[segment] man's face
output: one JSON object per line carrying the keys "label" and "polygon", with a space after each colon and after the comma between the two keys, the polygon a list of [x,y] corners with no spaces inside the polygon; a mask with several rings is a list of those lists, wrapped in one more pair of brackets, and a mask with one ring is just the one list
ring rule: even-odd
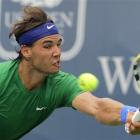
{"label": "man's face", "polygon": [[58,35],[53,35],[45,37],[35,42],[31,48],[30,47],[31,51],[31,55],[30,60],[32,61],[30,61],[33,68],[34,69],[35,69],[40,72],[47,73],[54,73],[59,71],[60,66],[60,62],[61,48],[62,38],[61,36],[57,34]]}

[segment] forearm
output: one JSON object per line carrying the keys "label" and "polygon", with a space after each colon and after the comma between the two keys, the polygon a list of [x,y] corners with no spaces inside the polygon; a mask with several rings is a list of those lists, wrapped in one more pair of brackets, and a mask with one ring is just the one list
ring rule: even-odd
{"label": "forearm", "polygon": [[95,114],[93,114],[96,119],[97,120],[102,123],[104,124],[111,125],[117,125],[121,124],[121,118],[120,114],[121,110],[122,109],[124,105],[121,103],[117,101],[113,100],[109,98],[99,98],[97,102],[97,107],[94,113]]}
{"label": "forearm", "polygon": [[92,116],[98,121],[104,124],[111,125],[119,125],[127,122],[127,116],[128,112],[134,112],[136,109],[137,108],[126,106],[123,104],[115,100],[108,98],[99,98],[89,93],[83,93],[75,98],[72,104],[73,106],[73,107],[82,112]]}

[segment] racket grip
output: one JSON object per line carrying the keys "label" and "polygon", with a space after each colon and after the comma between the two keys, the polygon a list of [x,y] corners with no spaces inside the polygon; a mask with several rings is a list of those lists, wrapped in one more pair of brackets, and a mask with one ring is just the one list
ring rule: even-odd
{"label": "racket grip", "polygon": [[132,118],[132,123],[134,123],[140,121],[140,108],[138,109],[137,110],[134,114]]}

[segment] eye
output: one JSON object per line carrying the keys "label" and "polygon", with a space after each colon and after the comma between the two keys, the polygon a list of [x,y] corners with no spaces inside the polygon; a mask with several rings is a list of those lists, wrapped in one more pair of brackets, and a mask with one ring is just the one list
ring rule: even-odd
{"label": "eye", "polygon": [[43,47],[46,48],[51,48],[53,46],[53,42],[46,42]]}
{"label": "eye", "polygon": [[63,41],[64,40],[60,39],[57,44],[58,47],[61,47],[63,45]]}
{"label": "eye", "polygon": [[61,47],[62,43],[62,41],[59,41],[57,44],[58,47]]}

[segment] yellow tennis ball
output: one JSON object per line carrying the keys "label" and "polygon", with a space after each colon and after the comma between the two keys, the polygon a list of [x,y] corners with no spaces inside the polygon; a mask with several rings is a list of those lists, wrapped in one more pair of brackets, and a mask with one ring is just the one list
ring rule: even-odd
{"label": "yellow tennis ball", "polygon": [[97,77],[94,75],[90,73],[83,73],[78,77],[78,81],[81,88],[86,91],[92,92],[96,90],[99,85],[99,81]]}

